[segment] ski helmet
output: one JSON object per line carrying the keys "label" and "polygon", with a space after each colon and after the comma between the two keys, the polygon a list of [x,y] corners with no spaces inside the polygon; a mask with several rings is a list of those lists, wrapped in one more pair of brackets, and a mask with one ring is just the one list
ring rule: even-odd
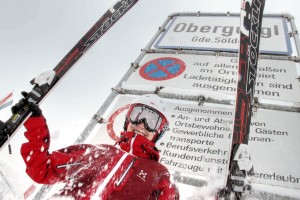
{"label": "ski helmet", "polygon": [[130,121],[133,124],[138,124],[142,122],[143,122],[146,129],[151,132],[155,132],[156,133],[152,141],[152,142],[156,142],[162,137],[166,130],[168,130],[169,124],[167,117],[167,112],[166,104],[159,96],[152,94],[146,94],[148,95],[143,95],[139,97],[130,104],[128,111],[126,115],[126,119],[124,125],[124,131],[127,131],[128,126]]}

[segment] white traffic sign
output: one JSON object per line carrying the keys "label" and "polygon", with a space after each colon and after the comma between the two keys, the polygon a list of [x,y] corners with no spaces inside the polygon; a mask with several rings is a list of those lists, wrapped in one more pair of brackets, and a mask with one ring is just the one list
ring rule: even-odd
{"label": "white traffic sign", "polygon": [[[160,162],[170,169],[178,172],[200,176],[209,176],[213,174],[224,178],[227,173],[229,150],[231,139],[231,134],[232,120],[234,113],[232,109],[225,108],[201,107],[196,105],[168,102],[168,119],[170,123],[170,130],[166,132],[164,136],[158,141],[156,145],[160,152]],[[87,140],[92,143],[101,143],[114,144],[120,136],[120,132],[123,131],[123,127],[128,106],[135,98],[124,96],[120,96],[111,104],[115,106],[107,113],[105,113],[106,119],[106,124],[102,125],[98,131]]]}
{"label": "white traffic sign", "polygon": [[[165,90],[169,88],[184,89],[191,91],[202,91],[208,94],[209,97],[214,98],[216,93],[221,93],[232,96],[233,100],[235,98],[237,81],[237,77],[238,59],[229,57],[179,54],[147,54],[141,62],[141,67],[134,73],[130,77],[127,82],[123,84],[124,87],[143,86],[146,88],[150,85],[157,86],[163,86]],[[300,102],[300,92],[299,83],[297,79],[297,63],[290,61],[260,59],[258,65],[256,86],[255,88],[254,95],[262,99],[295,102]]]}
{"label": "white traffic sign", "polygon": [[[192,175],[208,177],[212,176],[216,177],[224,177],[227,171],[229,156],[229,147],[231,143],[234,109],[231,107],[225,107],[219,104],[199,106],[192,102],[176,100],[166,100],[168,103],[168,112],[170,124],[170,130],[158,141],[156,146],[160,151],[160,162],[171,170]],[[300,171],[297,169],[300,164],[300,157],[295,156],[300,150],[298,143],[300,136],[298,133],[300,129],[300,114],[296,113],[258,109],[253,115],[251,124],[249,142],[250,150],[255,168],[255,174],[253,182],[263,184],[300,189]],[[131,96],[125,96],[119,95],[116,100],[112,103],[113,107],[105,115],[106,123],[100,127],[98,131],[89,138],[89,142],[97,144],[102,143],[114,144],[123,128],[127,106],[135,99]]]}
{"label": "white traffic sign", "polygon": [[[180,48],[187,49],[210,50],[220,50],[237,52],[239,45],[239,28],[240,20],[239,16],[177,16],[172,19],[166,30],[158,39],[154,46],[156,48]],[[260,51],[263,53],[274,54],[292,55],[291,41],[288,33],[289,32],[286,18],[281,17],[264,17],[262,26],[261,35]]]}
{"label": "white traffic sign", "polygon": [[250,150],[253,161],[255,174],[254,179],[255,183],[279,186],[290,188],[300,189],[300,172],[299,168],[300,164],[300,157],[297,156],[300,149],[299,145],[300,137],[299,131],[300,129],[300,113],[287,112],[268,110],[258,110],[252,119],[249,143]]}

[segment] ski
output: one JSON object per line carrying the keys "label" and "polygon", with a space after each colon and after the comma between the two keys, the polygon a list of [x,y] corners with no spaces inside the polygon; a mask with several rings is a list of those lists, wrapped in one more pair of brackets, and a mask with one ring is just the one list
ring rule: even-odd
{"label": "ski", "polygon": [[[253,173],[253,167],[247,144],[248,144],[250,129],[250,125],[254,100],[254,90],[256,81],[257,67],[259,52],[259,48],[261,29],[264,5],[265,5],[265,0],[241,0],[240,25],[240,37],[239,56],[238,79],[235,108],[235,115],[234,120],[232,140],[230,152],[229,167],[229,174],[226,181],[227,195],[230,193],[229,188],[234,191],[236,199],[243,199],[245,187],[244,182],[245,184],[246,175]],[[243,164],[238,160],[245,159],[249,161],[244,163]]]}
{"label": "ski", "polygon": [[[111,27],[129,10],[133,7],[138,0],[118,0],[111,8],[107,10],[104,14],[78,42],[66,55],[57,65],[53,70],[55,73],[55,79],[47,90],[37,103],[40,104],[48,94],[54,87],[74,65],[89,48]],[[24,107],[24,109],[20,112],[11,116],[5,123],[0,120],[0,151],[9,141],[14,135],[19,128],[31,114],[28,108]],[[34,83],[31,81],[32,85]]]}

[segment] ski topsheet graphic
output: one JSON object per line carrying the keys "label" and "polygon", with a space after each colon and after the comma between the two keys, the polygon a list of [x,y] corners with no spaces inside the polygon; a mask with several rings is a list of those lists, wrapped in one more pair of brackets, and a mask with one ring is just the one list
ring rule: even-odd
{"label": "ski topsheet graphic", "polygon": [[[50,87],[45,90],[43,95],[39,99],[36,103],[40,103],[51,90],[63,77],[74,65],[89,48],[117,21],[131,8],[133,7],[138,0],[119,0],[108,10],[105,13],[93,26],[79,41],[70,51],[58,64],[53,70],[55,73],[55,78]],[[26,118],[30,116],[29,110],[25,107],[22,111],[11,116],[11,118],[5,122],[0,121],[0,144],[1,150],[18,129],[22,125]],[[30,82],[34,85],[36,83]],[[32,89],[35,90],[35,87]]]}
{"label": "ski topsheet graphic", "polygon": [[2,99],[0,99],[0,110],[1,110],[9,106],[13,103],[13,94],[12,92],[10,93],[5,97]]}
{"label": "ski topsheet graphic", "polygon": [[233,134],[232,136],[231,155],[229,167],[230,173],[227,182],[227,187],[232,189],[239,199],[243,193],[244,189],[246,174],[253,170],[253,168],[247,144],[248,144],[251,120],[252,110],[254,99],[253,94],[256,80],[257,68],[259,53],[259,47],[261,30],[263,11],[265,3],[265,0],[242,0],[241,8],[240,41],[239,55],[238,78],[238,84],[237,88]]}
{"label": "ski topsheet graphic", "polygon": [[251,116],[253,103],[253,94],[255,85],[257,70],[257,65],[259,53],[259,45],[262,20],[263,11],[264,5],[264,0],[254,0],[251,5],[251,1],[242,1],[241,17],[240,44],[239,57],[238,80],[238,86],[236,98],[236,109],[235,114],[234,133],[233,144],[248,143],[249,129],[251,120]]}

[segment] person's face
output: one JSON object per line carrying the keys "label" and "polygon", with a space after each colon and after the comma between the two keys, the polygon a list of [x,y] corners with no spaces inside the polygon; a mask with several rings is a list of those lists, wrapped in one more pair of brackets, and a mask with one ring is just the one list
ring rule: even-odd
{"label": "person's face", "polygon": [[133,132],[135,133],[143,136],[149,140],[152,141],[156,133],[157,132],[150,132],[147,130],[146,129],[143,122],[139,123],[140,124],[135,125],[130,122],[129,123],[127,130],[129,132]]}

